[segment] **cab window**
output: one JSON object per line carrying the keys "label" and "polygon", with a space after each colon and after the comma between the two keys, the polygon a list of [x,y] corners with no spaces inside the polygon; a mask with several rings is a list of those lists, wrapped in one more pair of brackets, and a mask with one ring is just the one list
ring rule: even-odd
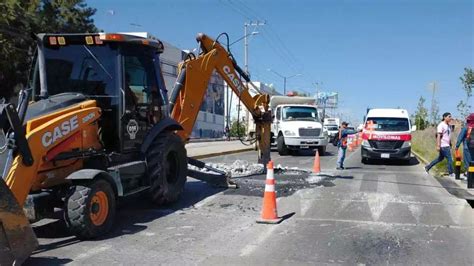
{"label": "cab window", "polygon": [[153,54],[153,51],[142,47],[128,46],[124,48],[124,55],[123,59],[124,65],[124,88],[126,96],[126,106],[141,104],[149,104],[153,101],[161,101],[155,70],[155,62],[156,58]]}

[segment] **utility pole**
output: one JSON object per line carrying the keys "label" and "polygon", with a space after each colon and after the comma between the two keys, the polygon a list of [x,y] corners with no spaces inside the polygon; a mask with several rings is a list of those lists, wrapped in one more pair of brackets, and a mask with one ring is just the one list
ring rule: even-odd
{"label": "utility pole", "polygon": [[437,112],[435,111],[436,105],[435,95],[437,88],[438,90],[436,81],[430,83],[430,90],[432,90],[431,110],[430,114],[433,126],[434,125],[436,124],[436,117],[435,117]]}
{"label": "utility pole", "polygon": [[249,26],[254,26],[256,27],[265,25],[266,23],[264,20],[263,22],[257,21],[250,21],[245,23],[244,24],[244,71],[245,71],[247,75],[249,75],[248,64],[248,38],[247,38],[249,34],[247,32]]}
{"label": "utility pole", "polygon": [[[264,20],[263,22],[257,21],[250,21],[245,23],[244,24],[244,70],[246,74],[250,77],[250,75],[248,67],[248,35],[253,35],[247,33],[247,27],[252,26],[256,27],[265,25],[266,23]],[[250,120],[250,113],[247,109],[246,112],[246,134],[248,135]],[[240,104],[239,102],[239,106],[240,108]]]}

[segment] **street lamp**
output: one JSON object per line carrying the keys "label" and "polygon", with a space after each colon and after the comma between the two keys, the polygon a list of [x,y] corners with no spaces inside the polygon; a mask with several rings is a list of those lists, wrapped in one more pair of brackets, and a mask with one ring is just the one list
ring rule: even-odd
{"label": "street lamp", "polygon": [[240,38],[229,44],[229,46],[231,46],[236,43],[249,36],[251,36],[259,34],[259,32],[258,31],[254,31],[250,33],[246,35],[245,35]]}
{"label": "street lamp", "polygon": [[303,74],[297,74],[289,76],[284,76],[275,71],[271,69],[267,69],[267,71],[270,71],[282,78],[284,79],[284,93],[282,94],[286,95],[286,83],[287,79],[289,79],[297,76],[301,76]]}

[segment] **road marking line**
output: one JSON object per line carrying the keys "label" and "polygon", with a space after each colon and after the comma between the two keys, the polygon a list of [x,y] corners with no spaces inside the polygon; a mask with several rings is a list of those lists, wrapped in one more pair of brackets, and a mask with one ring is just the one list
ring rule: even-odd
{"label": "road marking line", "polygon": [[435,225],[437,224],[425,224],[403,223],[393,223],[374,221],[353,220],[347,219],[325,219],[315,218],[299,217],[295,217],[294,220],[304,221],[327,222],[331,222],[354,223],[370,225],[391,226],[403,226],[418,227],[437,228],[442,227],[456,229],[474,229],[474,225],[467,226],[451,225],[441,224]]}
{"label": "road marking line", "polygon": [[367,201],[370,209],[373,220],[376,221],[380,218],[380,216],[383,211],[387,206],[389,202],[394,200],[392,199],[396,198],[391,194],[385,193],[370,193],[368,196],[368,201]]}
{"label": "road marking line", "polygon": [[458,206],[446,207],[445,208],[448,212],[453,222],[459,225],[465,223],[472,223],[474,220],[474,213],[470,207],[465,205],[464,206],[460,205],[456,205]]}
{"label": "road marking line", "polygon": [[[259,248],[264,241],[272,235],[274,231],[278,228],[278,225],[271,225],[268,230],[261,233],[255,241],[254,243],[251,243],[242,248],[240,254],[241,257],[250,255],[251,254],[258,248]],[[260,224],[256,226],[258,226],[263,228],[267,226],[268,225],[264,225]],[[277,198],[277,205],[281,200],[281,198]]]}
{"label": "road marking line", "polygon": [[313,206],[314,200],[315,199],[303,199],[301,198],[300,200],[301,216],[305,216],[305,215],[309,209]]}
{"label": "road marking line", "polygon": [[414,204],[410,204],[409,203],[408,208],[413,216],[416,220],[418,224],[420,222],[420,218],[423,212],[423,207],[422,205]]}
{"label": "road marking line", "polygon": [[224,193],[222,192],[224,191],[220,192],[219,192],[213,195],[209,196],[204,199],[200,201],[195,204],[194,205],[195,208],[200,208],[214,200],[216,197]]}
{"label": "road marking line", "polygon": [[[277,226],[273,225],[268,229],[268,230],[259,235],[255,242],[247,245],[241,250],[240,255],[241,257],[245,256],[249,256],[251,254],[258,248],[259,248],[264,241],[271,236],[273,232],[277,229]],[[261,225],[264,226],[266,225]]]}
{"label": "road marking line", "polygon": [[96,255],[112,248],[112,246],[107,244],[105,244],[95,248],[91,249],[84,253],[77,256],[73,261],[86,259],[88,258]]}

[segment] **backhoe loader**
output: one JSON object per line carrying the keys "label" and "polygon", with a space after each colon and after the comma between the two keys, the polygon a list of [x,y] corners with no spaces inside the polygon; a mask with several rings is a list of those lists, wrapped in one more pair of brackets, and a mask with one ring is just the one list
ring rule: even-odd
{"label": "backhoe loader", "polygon": [[189,139],[212,73],[216,71],[239,97],[256,121],[260,164],[270,160],[270,130],[271,116],[268,106],[270,96],[257,93],[253,97],[249,91],[250,78],[237,65],[227,46],[203,34],[197,36],[201,51],[196,55],[190,53],[180,65],[176,83],[169,98],[162,76],[159,57],[165,47],[157,38],[140,37],[134,34],[94,33],[90,34],[40,34],[36,36],[37,48],[28,88],[20,93],[18,107],[10,103],[0,103],[0,134],[5,136],[0,148],[3,169],[0,185],[0,265],[21,264],[38,245],[30,223],[61,212],[67,228],[80,239],[91,239],[106,233],[112,228],[118,199],[145,192],[155,204],[164,204],[176,201],[182,193],[187,176],[193,176],[187,169],[188,163],[200,164],[187,156],[184,145]]}

